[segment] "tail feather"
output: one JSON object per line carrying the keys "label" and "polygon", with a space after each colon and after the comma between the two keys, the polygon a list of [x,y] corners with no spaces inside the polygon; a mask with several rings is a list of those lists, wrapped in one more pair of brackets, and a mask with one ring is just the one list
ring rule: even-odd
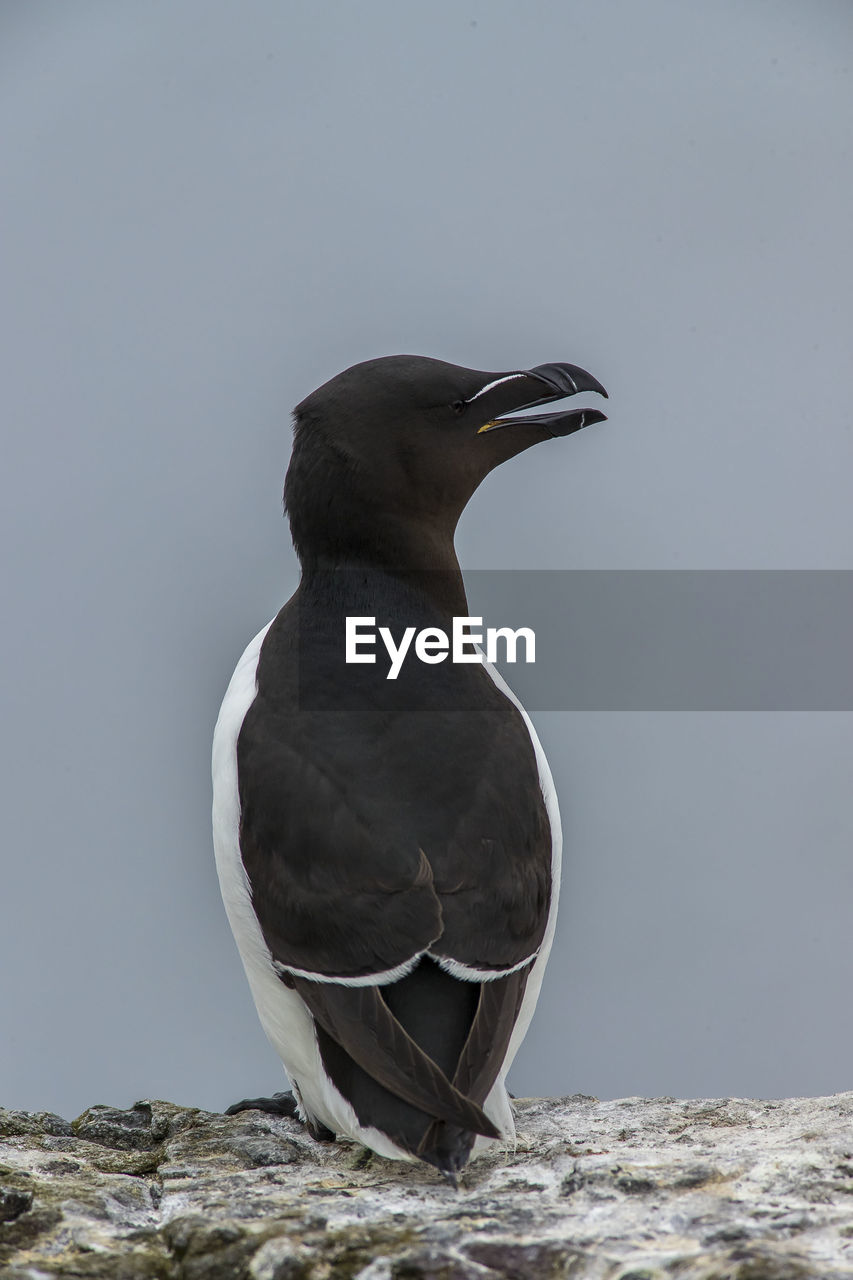
{"label": "tail feather", "polygon": [[453,1185],[468,1161],[478,1134],[494,1139],[503,1136],[482,1108],[501,1070],[526,985],[526,970],[486,983],[467,982],[450,975],[427,957],[408,976],[381,988],[342,988],[290,978],[314,1015],[322,1062],[333,1084],[352,1105],[360,1125],[379,1129],[397,1146],[436,1168]]}
{"label": "tail feather", "polygon": [[291,975],[293,985],[323,1029],[372,1077],[394,1095],[426,1113],[488,1137],[499,1137],[499,1132],[478,1105],[453,1086],[436,1062],[414,1041],[391,1011],[377,987],[337,987],[332,984],[322,984]]}

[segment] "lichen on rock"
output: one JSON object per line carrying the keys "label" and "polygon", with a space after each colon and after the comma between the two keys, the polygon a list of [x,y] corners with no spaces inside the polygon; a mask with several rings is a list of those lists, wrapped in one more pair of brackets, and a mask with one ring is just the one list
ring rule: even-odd
{"label": "lichen on rock", "polygon": [[516,1101],[518,1140],[471,1162],[456,1193],[426,1166],[389,1162],[347,1142],[317,1144],[296,1121],[251,1111],[228,1117],[152,1100],[126,1110],[94,1105],[71,1123],[53,1114],[0,1110],[0,1279],[67,1277],[81,1280],[506,1280],[834,1280],[853,1276],[853,1093],[826,1098],[781,1101],[637,1099],[602,1102],[584,1096]]}

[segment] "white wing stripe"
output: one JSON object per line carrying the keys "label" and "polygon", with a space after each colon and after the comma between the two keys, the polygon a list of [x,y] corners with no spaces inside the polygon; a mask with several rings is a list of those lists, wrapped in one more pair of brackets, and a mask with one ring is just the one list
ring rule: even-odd
{"label": "white wing stripe", "polygon": [[273,966],[280,977],[290,974],[315,982],[353,987],[380,986],[395,982],[409,974],[413,970],[425,953],[421,951],[392,969],[355,977],[331,976],[286,965],[277,961],[273,961]]}
{"label": "white wing stripe", "polygon": [[538,954],[538,950],[526,958],[510,967],[498,970],[473,968],[448,957],[439,956],[429,953],[431,958],[435,960],[439,966],[452,977],[465,981],[489,982],[506,977],[530,964],[535,960]]}

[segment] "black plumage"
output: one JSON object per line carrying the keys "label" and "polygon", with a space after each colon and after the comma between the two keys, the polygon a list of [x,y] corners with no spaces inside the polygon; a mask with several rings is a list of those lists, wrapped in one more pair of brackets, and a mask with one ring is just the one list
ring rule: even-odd
{"label": "black plumage", "polygon": [[[602,386],[574,365],[549,365],[509,374],[488,374],[417,357],[392,357],[353,367],[310,396],[296,409],[294,450],[285,485],[286,505],[303,572],[300,588],[267,629],[256,660],[254,688],[235,730],[240,859],[255,920],[278,982],[310,1011],[320,1080],[298,1079],[284,1043],[278,1045],[310,1121],[346,1129],[347,1103],[358,1122],[351,1134],[369,1142],[375,1130],[401,1154],[417,1156],[454,1178],[478,1136],[497,1138],[501,1130],[483,1109],[504,1068],[511,1039],[553,910],[552,834],[537,758],[525,718],[482,665],[407,661],[392,682],[381,650],[374,665],[348,665],[344,659],[345,619],[369,616],[399,635],[405,627],[445,629],[469,611],[452,541],[456,522],[475,488],[494,466],[539,441],[603,419],[597,410],[572,410],[508,420],[501,413]],[[242,909],[226,873],[222,890],[245,961],[254,943],[233,923]],[[267,983],[258,1004],[266,1024],[276,1020]],[[304,1064],[312,1049],[304,1044],[291,1055]],[[220,875],[230,853],[217,847]]]}

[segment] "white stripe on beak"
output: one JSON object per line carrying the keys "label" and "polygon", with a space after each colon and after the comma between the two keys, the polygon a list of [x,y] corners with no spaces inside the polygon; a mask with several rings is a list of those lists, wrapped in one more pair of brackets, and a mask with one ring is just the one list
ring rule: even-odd
{"label": "white stripe on beak", "polygon": [[511,380],[528,376],[524,373],[520,372],[504,376],[487,384],[478,391],[468,402],[470,404],[481,396],[498,386]]}

